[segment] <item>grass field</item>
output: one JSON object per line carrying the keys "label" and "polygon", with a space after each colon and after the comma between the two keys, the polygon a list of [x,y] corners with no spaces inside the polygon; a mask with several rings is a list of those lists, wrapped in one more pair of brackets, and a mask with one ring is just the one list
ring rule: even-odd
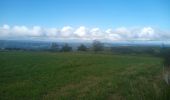
{"label": "grass field", "polygon": [[75,53],[60,53],[38,52],[0,52],[0,100],[64,100],[114,100],[170,100],[170,87],[166,85],[162,78],[162,70],[161,59],[155,57],[138,55],[121,55],[99,54]]}

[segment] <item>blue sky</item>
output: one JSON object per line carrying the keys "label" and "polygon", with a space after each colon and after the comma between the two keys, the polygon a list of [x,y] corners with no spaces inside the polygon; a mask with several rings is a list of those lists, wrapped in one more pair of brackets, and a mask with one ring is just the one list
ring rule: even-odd
{"label": "blue sky", "polygon": [[126,27],[134,27],[151,26],[166,29],[170,28],[170,0],[1,0],[0,3],[0,23],[1,25],[5,24],[14,25],[24,25],[29,26],[38,25],[46,27],[62,27],[66,25],[69,25],[75,27],[82,26],[80,25],[91,27],[95,27],[106,28],[111,27],[111,28],[123,26]]}
{"label": "blue sky", "polygon": [[[66,32],[70,32],[72,28],[77,28],[85,31],[87,29],[84,27],[93,28],[100,28],[95,30],[99,33],[99,29],[103,30],[112,29],[118,30],[123,29],[123,32],[127,32],[127,28],[139,28],[148,29],[150,33],[153,33],[153,28],[160,30],[167,31],[169,32],[170,26],[170,0],[0,0],[0,24],[2,33],[7,29],[12,28],[8,26],[12,26],[15,30],[19,28],[23,31],[31,29],[27,29],[36,26],[42,27],[49,28],[53,27],[61,29],[66,28]],[[73,30],[76,31],[76,29]],[[19,31],[14,31],[17,32]]]}

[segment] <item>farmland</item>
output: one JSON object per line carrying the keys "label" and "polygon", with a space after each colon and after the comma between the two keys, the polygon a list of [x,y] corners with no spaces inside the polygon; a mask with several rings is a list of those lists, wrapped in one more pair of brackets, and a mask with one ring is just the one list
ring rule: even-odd
{"label": "farmland", "polygon": [[6,52],[0,52],[0,100],[50,100],[75,100],[79,99],[90,100],[166,100],[170,99],[170,87],[166,84],[162,78],[162,67],[161,58],[144,55],[137,55],[105,54],[85,53],[75,52],[67,53],[35,52],[17,51],[13,51],[9,52],[5,51]]}

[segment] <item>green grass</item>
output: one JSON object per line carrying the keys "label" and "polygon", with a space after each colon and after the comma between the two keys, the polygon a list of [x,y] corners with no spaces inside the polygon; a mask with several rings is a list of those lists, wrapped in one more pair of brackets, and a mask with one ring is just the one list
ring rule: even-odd
{"label": "green grass", "polygon": [[136,55],[121,55],[99,54],[75,53],[59,53],[37,52],[0,52],[0,100],[78,100],[129,100],[170,100],[170,87],[166,85],[162,78],[162,69],[161,60],[158,58],[148,56]]}

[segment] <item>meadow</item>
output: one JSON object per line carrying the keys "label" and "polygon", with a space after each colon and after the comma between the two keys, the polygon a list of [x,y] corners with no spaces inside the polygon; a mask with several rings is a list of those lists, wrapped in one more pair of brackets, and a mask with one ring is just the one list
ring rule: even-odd
{"label": "meadow", "polygon": [[12,52],[0,52],[0,100],[170,100],[170,87],[166,84],[162,78],[162,62],[160,58],[151,56],[143,55],[137,55],[106,54],[84,53],[77,52],[65,53],[39,52],[10,51]]}

